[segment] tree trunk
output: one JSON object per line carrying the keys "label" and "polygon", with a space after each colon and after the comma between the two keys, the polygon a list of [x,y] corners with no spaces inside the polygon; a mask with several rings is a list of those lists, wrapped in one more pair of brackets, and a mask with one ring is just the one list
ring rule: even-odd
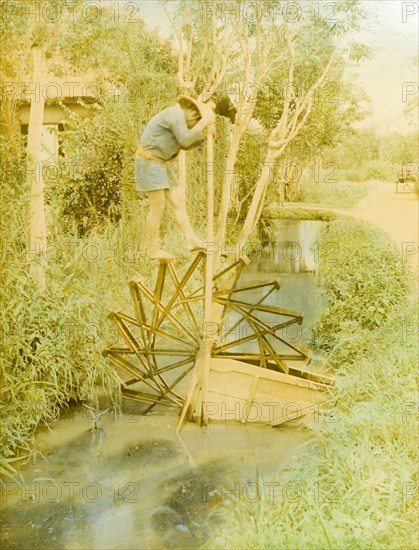
{"label": "tree trunk", "polygon": [[265,160],[261,175],[256,185],[256,188],[239,237],[239,247],[242,249],[250,235],[256,226],[262,209],[261,207],[266,193],[275,159],[273,155],[271,155],[269,149],[265,159]]}
{"label": "tree trunk", "polygon": [[224,180],[222,184],[222,191],[217,223],[217,229],[216,233],[217,243],[220,251],[225,239],[225,235],[228,212],[229,211],[231,196],[231,188],[232,182],[235,176],[234,171],[241,134],[241,132],[236,132],[233,136],[232,142],[230,145],[225,168]]}
{"label": "tree trunk", "polygon": [[46,57],[45,52],[42,48],[36,46],[32,47],[32,60],[33,66],[31,91],[32,95],[30,109],[27,148],[27,179],[30,195],[29,212],[28,256],[30,260],[30,272],[33,280],[37,287],[43,290],[46,288],[45,267],[45,261],[47,238],[44,196],[44,184],[42,175],[41,156],[41,140],[43,124],[44,108],[43,85],[46,72]]}

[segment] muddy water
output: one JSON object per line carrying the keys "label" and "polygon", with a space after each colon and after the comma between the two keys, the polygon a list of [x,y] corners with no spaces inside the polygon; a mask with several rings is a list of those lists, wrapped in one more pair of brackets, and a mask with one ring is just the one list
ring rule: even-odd
{"label": "muddy water", "polygon": [[216,506],[229,499],[240,501],[255,500],[264,483],[275,482],[282,463],[295,460],[299,442],[305,441],[307,432],[301,421],[290,423],[280,429],[263,426],[248,426],[235,423],[210,424],[206,429],[188,423],[181,432],[181,439],[175,433],[177,417],[172,414],[137,415],[134,407],[127,406],[116,416],[113,410],[102,415],[95,430],[84,407],[75,408],[48,429],[44,428],[37,433],[38,449],[42,454],[22,468],[23,483],[21,487],[10,482],[5,485],[3,495],[2,548],[69,548],[79,549],[102,548],[197,548],[208,540],[222,520],[222,515],[214,513]]}
{"label": "muddy water", "polygon": [[[92,410],[85,406],[73,407],[54,424],[40,429],[37,434],[37,456],[21,467],[22,485],[8,482],[3,486],[2,548],[101,549],[128,549],[197,548],[209,540],[224,519],[219,505],[223,503],[257,501],[263,488],[279,479],[281,468],[295,460],[310,433],[309,420],[297,420],[275,428],[263,425],[243,425],[235,421],[211,424],[203,429],[191,423],[184,426],[179,437],[175,433],[177,414],[161,411],[145,416],[140,415],[140,407],[126,400],[119,411],[103,402]],[[276,258],[271,249],[265,251],[263,257],[248,266],[242,276],[244,282],[280,277],[283,285],[272,303],[306,313],[301,338],[306,338],[321,306],[321,296],[316,284],[315,267],[307,259],[296,262],[284,261],[282,252]],[[276,237],[275,251],[281,250],[281,243],[290,242],[286,231],[293,235],[301,249],[315,239],[318,225],[303,229],[290,225]]]}

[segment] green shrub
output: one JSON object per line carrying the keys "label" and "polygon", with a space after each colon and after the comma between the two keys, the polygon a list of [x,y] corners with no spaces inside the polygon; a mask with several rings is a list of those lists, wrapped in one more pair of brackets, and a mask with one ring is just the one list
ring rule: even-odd
{"label": "green shrub", "polygon": [[398,168],[400,167],[391,162],[380,159],[375,159],[367,162],[360,166],[355,166],[357,167],[343,169],[339,171],[339,175],[342,180],[356,182],[365,182],[371,180],[379,180],[389,182],[395,181]]}
{"label": "green shrub", "polygon": [[95,228],[103,228],[109,221],[116,222],[121,216],[123,161],[124,161],[124,141],[115,126],[110,123],[111,117],[116,115],[115,106],[107,102],[104,107],[90,106],[91,115],[83,119],[70,114],[67,123],[67,130],[60,135],[66,155],[60,162],[60,177],[50,181],[46,191],[48,202],[59,208],[62,227],[75,226],[80,236]]}
{"label": "green shrub", "polygon": [[401,308],[405,307],[411,280],[408,268],[393,244],[382,232],[370,229],[368,225],[350,221],[340,221],[334,223],[326,230],[319,246],[320,264],[319,278],[328,295],[328,306],[315,330],[318,339],[322,341],[322,348],[328,351],[332,350],[342,334],[351,334],[355,331],[371,330],[384,326]]}
{"label": "green shrub", "polygon": [[[58,225],[53,228],[48,242],[50,247],[48,263],[48,290],[43,294],[34,287],[28,275],[29,261],[36,261],[26,251],[27,204],[28,190],[24,177],[23,160],[14,158],[3,140],[1,152],[7,154],[8,166],[3,173],[5,177],[0,208],[2,243],[0,299],[1,307],[1,361],[0,365],[2,418],[1,445],[3,456],[10,457],[21,449],[30,447],[30,436],[41,421],[50,421],[58,415],[60,407],[72,400],[86,399],[94,394],[99,382],[111,396],[117,388],[113,372],[101,356],[102,340],[102,328],[106,323],[107,304],[100,305],[102,288],[96,285],[99,279],[92,270],[96,265],[82,260],[83,244],[75,238],[68,243],[71,254],[66,258],[64,253],[65,243],[59,240]],[[114,275],[113,266],[109,266],[108,289],[110,280]]]}
{"label": "green shrub", "polygon": [[[2,347],[2,428],[1,445],[7,456],[25,445],[25,440],[34,432],[40,421],[53,421],[58,415],[59,409],[71,400],[83,400],[91,398],[98,380],[112,393],[112,373],[101,357],[96,322],[90,317],[91,301],[89,296],[71,289],[71,276],[61,283],[60,288],[52,288],[45,295],[33,288],[25,273],[21,272],[6,281],[7,286],[1,288],[0,295],[3,304],[2,319],[3,338]],[[10,288],[15,288],[11,297]]]}

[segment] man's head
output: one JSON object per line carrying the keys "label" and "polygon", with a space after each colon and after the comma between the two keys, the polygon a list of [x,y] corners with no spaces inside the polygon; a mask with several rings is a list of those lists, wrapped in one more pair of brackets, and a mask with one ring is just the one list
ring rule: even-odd
{"label": "man's head", "polygon": [[201,118],[201,116],[198,110],[193,108],[182,108],[184,112],[187,126],[189,129],[193,128]]}
{"label": "man's head", "polygon": [[210,107],[216,114],[230,119],[230,121],[234,124],[237,111],[231,99],[227,96],[214,96],[214,98],[204,103],[200,103],[192,97],[181,95],[178,101],[185,114],[185,117],[188,128],[193,128],[202,117],[202,109]]}
{"label": "man's head", "polygon": [[187,123],[188,128],[193,128],[201,118],[201,114],[199,108],[199,106],[196,100],[190,97],[184,95],[179,98],[178,102],[180,106],[183,110],[185,115],[186,125]]}

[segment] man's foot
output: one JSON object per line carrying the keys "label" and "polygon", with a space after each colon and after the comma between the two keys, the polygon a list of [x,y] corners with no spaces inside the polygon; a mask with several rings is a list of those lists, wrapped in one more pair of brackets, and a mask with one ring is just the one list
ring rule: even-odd
{"label": "man's foot", "polygon": [[187,242],[188,250],[191,252],[198,252],[200,251],[207,252],[207,243],[204,242],[197,237],[193,239],[188,241]]}
{"label": "man's foot", "polygon": [[157,249],[157,250],[150,251],[148,252],[148,256],[152,259],[160,259],[173,260],[175,257],[169,253],[161,249]]}
{"label": "man's foot", "polygon": [[191,252],[203,252],[207,253],[208,251],[206,243],[199,243],[201,244],[192,245],[188,245],[188,250]]}

